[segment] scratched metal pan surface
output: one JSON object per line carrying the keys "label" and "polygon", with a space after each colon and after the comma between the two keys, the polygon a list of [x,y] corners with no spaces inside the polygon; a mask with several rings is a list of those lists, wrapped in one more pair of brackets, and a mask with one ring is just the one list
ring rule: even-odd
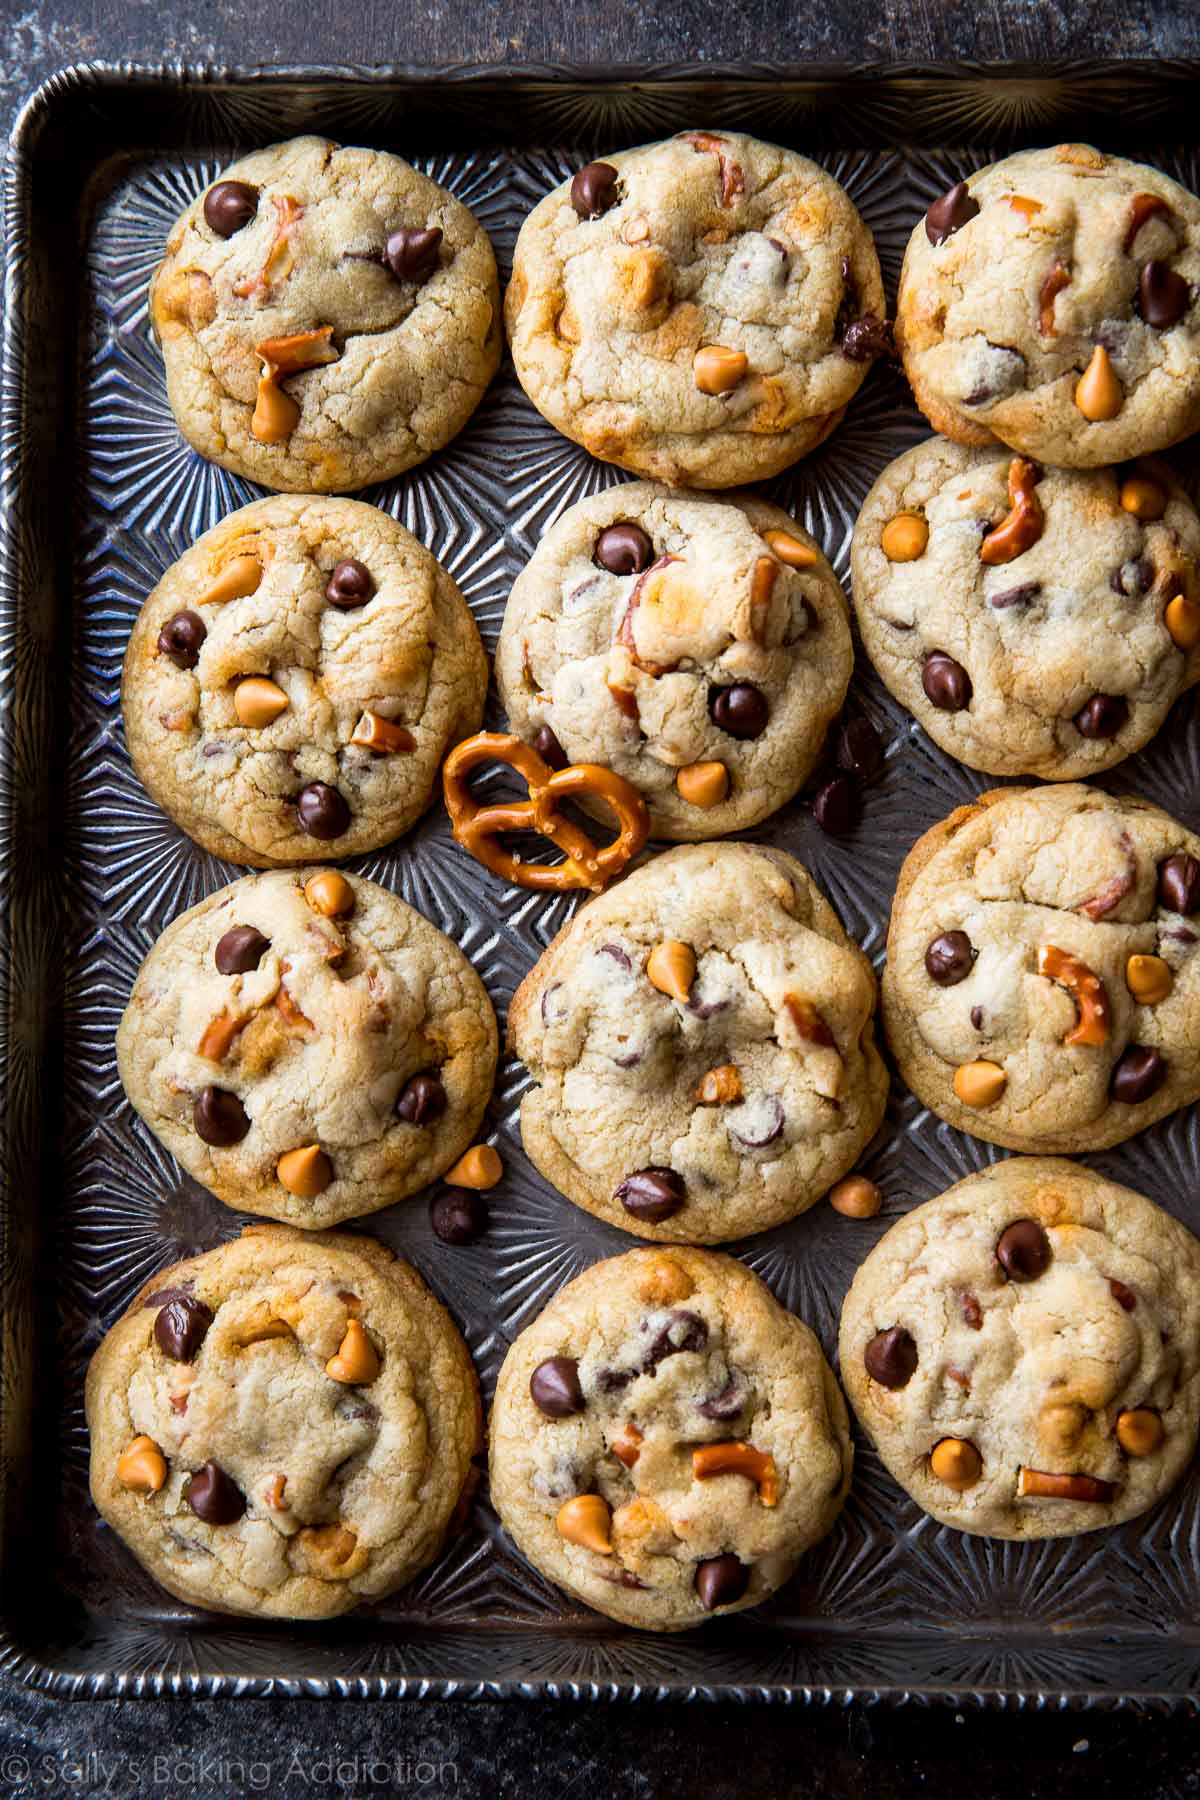
{"label": "scratched metal pan surface", "polygon": [[[120,660],[140,601],[194,537],[261,491],[198,459],[175,431],[147,321],[146,284],[173,218],[233,155],[306,129],[399,152],[452,189],[489,229],[506,274],[518,225],[537,199],[589,155],[697,125],[738,126],[812,154],[845,184],[873,229],[893,295],[907,233],[935,194],[998,151],[1079,136],[1155,162],[1200,188],[1194,65],[1097,64],[1017,69],[215,69],[82,67],[50,80],[19,121],[9,174],[0,482],[0,881],[3,1156],[0,1427],[0,1667],[64,1697],[159,1692],[730,1697],[837,1703],[851,1697],[1014,1705],[1200,1707],[1200,1473],[1144,1519],[1061,1543],[991,1543],[937,1526],[901,1493],[861,1441],[852,1496],[835,1530],[768,1605],[679,1638],[634,1634],[579,1608],[522,1563],[481,1494],[468,1529],[407,1592],[328,1627],[259,1626],[191,1612],[157,1589],[89,1506],[82,1382],[100,1335],[154,1270],[233,1236],[243,1223],[182,1173],[130,1110],[116,1075],[113,1034],[138,964],[181,910],[241,872],[202,853],[152,805],[130,773],[119,709]],[[493,647],[511,582],[549,524],[573,501],[621,478],[543,423],[505,367],[464,434],[421,468],[364,495],[400,518],[453,572]],[[515,1122],[524,1072],[503,1063],[490,1116],[507,1166],[483,1244],[454,1250],[433,1238],[423,1197],[364,1223],[410,1259],[455,1312],[489,1391],[509,1342],[569,1278],[632,1243],[550,1191],[523,1157]],[[989,783],[936,750],[860,661],[851,700],[881,728],[888,760],[852,837],[823,836],[803,795],[753,836],[798,854],[878,966],[897,867],[917,834]],[[734,1248],[832,1347],[841,1299],[857,1264],[895,1217],[1000,1154],[937,1122],[895,1081],[886,1123],[864,1165],[887,1196],[878,1220],[841,1219],[826,1205]],[[455,846],[440,807],[403,841],[354,865],[409,900],[464,947],[500,1012],[573,903],[500,884]],[[895,371],[875,367],[832,440],[767,490],[816,534],[843,579],[855,511],[882,466],[927,433]],[[1200,1229],[1200,1153],[1194,1109],[1092,1161]],[[1113,791],[1143,793],[1200,828],[1200,734],[1187,698],[1148,749],[1103,780]]]}

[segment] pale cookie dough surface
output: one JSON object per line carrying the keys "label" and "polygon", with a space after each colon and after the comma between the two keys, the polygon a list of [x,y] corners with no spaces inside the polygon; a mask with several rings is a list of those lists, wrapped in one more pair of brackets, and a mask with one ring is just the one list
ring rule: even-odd
{"label": "pale cookie dough surface", "polygon": [[[1016,1149],[1065,1153],[1106,1148],[1125,1139],[1200,1096],[1200,917],[1175,912],[1159,894],[1159,871],[1170,857],[1200,858],[1200,838],[1149,803],[1073,784],[1052,788],[998,790],[959,810],[916,842],[902,869],[892,910],[882,1009],[888,1038],[906,1084],[941,1117],[980,1138]],[[1075,990],[1037,969],[1042,947],[1065,951],[1103,984],[1109,1017],[1102,1042],[1063,1043],[1084,1018]],[[1137,1103],[1113,1097],[1112,1083],[1139,1049],[1166,1063],[1162,1084]],[[952,931],[969,939],[969,971],[953,985],[937,985],[924,961],[930,945]],[[996,1066],[1006,1078],[998,1100],[965,1105],[953,1090],[956,1070],[980,1060]],[[1169,991],[1153,1004],[1136,999],[1127,982],[1133,956],[1156,959]]]}
{"label": "pale cookie dough surface", "polygon": [[[575,1204],[637,1235],[677,1242],[720,1242],[768,1228],[809,1208],[850,1168],[881,1122],[888,1080],[874,1043],[875,982],[870,967],[802,866],[786,853],[742,845],[678,846],[625,878],[615,889],[585,905],[521,983],[509,1013],[509,1041],[534,1078],[520,1110],[523,1145],[538,1169]],[[675,1214],[657,1222],[629,1212],[616,1190],[638,1171],[669,1169],[687,1191]],[[687,946],[697,965],[686,1003],[656,988],[646,971],[650,954],[665,941]],[[702,1078],[715,1069],[733,1071],[735,1089],[714,1104],[696,1097]]]}
{"label": "pale cookie dough surface", "polygon": [[[531,400],[552,424],[605,461],[675,484],[720,488],[773,475],[826,438],[864,378],[868,365],[841,353],[846,322],[886,310],[882,281],[871,234],[846,193],[830,175],[796,153],[735,133],[691,133],[602,158],[618,172],[617,203],[596,220],[577,217],[568,181],[544,198],[523,223],[504,311],[518,376]],[[701,392],[692,367],[696,351],[713,345],[746,355],[746,370],[736,385],[722,395]]]}
{"label": "pale cookie dough surface", "polygon": [[[276,872],[244,878],[212,895],[168,926],[144,961],[117,1034],[120,1075],[133,1106],[185,1169],[229,1205],[312,1230],[380,1209],[414,1193],[444,1172],[472,1140],[491,1091],[497,1051],[495,1016],[482,983],[458,948],[414,909],[364,877],[347,876],[356,903],[350,917],[326,918],[307,903],[301,876]],[[240,1141],[218,1146],[204,1140],[195,1128],[198,1097],[210,1086],[237,1098],[250,1124]],[[285,1153],[318,1144],[333,1167],[329,1185],[309,1198],[287,1191],[275,1173]],[[433,1074],[444,1089],[446,1105],[438,1117],[416,1124],[397,1116],[394,1107],[408,1080],[418,1074]],[[235,927],[252,927],[268,941],[257,966],[243,973],[222,974],[216,963],[216,946]],[[228,1021],[228,1043],[200,1047],[216,1021]]]}
{"label": "pale cookie dough surface", "polygon": [[[624,1623],[655,1630],[683,1630],[712,1616],[695,1589],[698,1565],[715,1557],[735,1555],[747,1584],[743,1595],[718,1609],[727,1612],[758,1604],[790,1577],[804,1551],[829,1532],[851,1483],[852,1454],[845,1403],[812,1331],[778,1304],[757,1277],[730,1257],[693,1249],[640,1250],[592,1266],[557,1295],[512,1346],[501,1371],[491,1417],[490,1496],[510,1536],[539,1571],[599,1611]],[[754,1481],[733,1471],[696,1478],[692,1450],[732,1439],[772,1458],[778,1490],[776,1504],[766,1506]],[[563,1503],[583,1492],[601,1496],[611,1513],[611,1555],[570,1542],[555,1527]],[[575,1362],[583,1409],[568,1417],[548,1418],[531,1397],[530,1379],[538,1365],[552,1356]],[[631,1467],[613,1451],[614,1443],[637,1450]]]}
{"label": "pale cookie dough surface", "polygon": [[[495,258],[486,233],[465,206],[397,156],[306,136],[254,152],[223,171],[220,180],[246,183],[258,190],[257,210],[248,223],[225,239],[206,222],[201,194],[174,225],[150,289],[150,315],[164,355],[169,401],[182,433],[203,456],[266,487],[293,492],[345,492],[397,475],[449,442],[475,410],[499,362],[500,310]],[[251,430],[263,366],[259,344],[331,326],[334,360],[283,380],[283,392],[299,405],[299,421],[281,442],[261,442]],[[376,259],[393,233],[441,230],[435,272],[424,282],[398,279]]]}
{"label": "pale cookie dough surface", "polygon": [[[1037,775],[1051,780],[1076,779],[1109,768],[1152,738],[1177,696],[1200,678],[1200,645],[1187,652],[1177,646],[1164,620],[1167,602],[1177,594],[1199,600],[1200,521],[1190,501],[1160,462],[1119,471],[1045,469],[1032,489],[1043,520],[1035,541],[1011,560],[989,564],[979,555],[983,540],[1012,516],[1008,485],[1013,458],[1003,447],[970,449],[938,437],[904,454],[883,473],[868,495],[855,528],[852,557],[854,606],[866,650],[887,686],[941,747],[969,765],[995,775]],[[959,711],[933,705],[922,682],[930,656],[951,656],[968,677],[971,698]],[[904,514],[923,520],[929,531],[925,552],[911,561],[889,560],[880,541],[890,522]],[[1085,737],[1075,719],[1097,694],[1123,702],[1128,712],[1113,736]],[[1162,518],[1143,522],[1121,505],[1121,486],[1130,477],[1152,480],[1166,499]]]}
{"label": "pale cookie dough surface", "polygon": [[[1119,1523],[1146,1511],[1174,1486],[1192,1458],[1200,1415],[1200,1244],[1184,1226],[1137,1193],[1062,1160],[1034,1158],[1008,1160],[964,1180],[895,1223],[861,1265],[843,1307],[839,1350],[841,1377],[856,1414],[894,1478],[932,1517],[966,1532],[1002,1538],[1063,1537]],[[1010,1279],[995,1253],[1002,1234],[1018,1221],[1033,1221],[1045,1235],[1046,1266],[1033,1279]],[[863,1357],[876,1333],[907,1331],[915,1351],[916,1368],[902,1386],[888,1386],[869,1374]],[[978,1480],[961,1491],[939,1479],[929,1463],[931,1449],[945,1437],[971,1444],[983,1462]],[[1019,1470],[1085,1477],[1110,1485],[1111,1497],[1089,1500],[1017,1493]],[[1158,1415],[1164,1429],[1161,1445],[1145,1454],[1127,1454],[1116,1434],[1119,1414],[1142,1408]]]}
{"label": "pale cookie dough surface", "polygon": [[[970,175],[966,183],[977,212],[939,244],[931,243],[923,217],[915,227],[906,252],[899,293],[895,338],[918,403],[936,429],[967,444],[999,440],[1033,457],[1064,467],[1095,467],[1165,448],[1200,426],[1200,200],[1160,171],[1076,144],[1020,152]],[[1162,329],[1146,322],[1139,310],[1139,273],[1148,262],[1158,262],[1190,285],[1190,299],[1178,322]],[[1114,417],[1090,420],[1075,402],[1075,389],[1099,345],[1105,349],[1122,394]],[[1170,211],[1147,217],[1129,243],[1134,200],[1143,194],[1163,200]],[[1070,279],[1053,295],[1045,284],[1056,268]]]}
{"label": "pale cookie dough surface", "polygon": [[[358,501],[311,496],[282,496],[251,503],[209,530],[167,571],[142,607],[129,640],[121,688],[125,731],[134,769],[155,802],[207,850],[239,864],[274,866],[342,858],[378,847],[406,831],[431,802],[442,756],[479,725],[487,681],[486,661],[476,626],[457,586],[426,549],[389,515]],[[305,829],[296,810],[297,794],[313,781],[336,788],[349,810],[349,823],[335,838],[318,838]],[[237,685],[247,677],[266,677],[284,692],[288,704],[270,724],[243,724],[236,709]],[[183,668],[159,647],[160,631],[180,612],[194,612],[206,631],[194,668]],[[365,565],[376,592],[365,604],[347,609],[329,602],[325,589],[336,566],[349,559]],[[406,730],[412,747],[382,752],[351,741],[368,712]],[[254,591],[232,599],[207,599],[234,566],[258,561],[262,574]]]}
{"label": "pale cookie dough surface", "polygon": [[[754,825],[790,799],[810,774],[845,696],[854,662],[847,607],[840,585],[812,538],[783,511],[757,498],[673,492],[656,484],[633,482],[576,503],[548,532],[512,589],[497,650],[496,677],[514,733],[530,742],[544,724],[553,731],[571,762],[599,762],[634,784],[650,806],[652,835],[673,839],[707,839]],[[640,573],[615,574],[595,561],[600,538],[610,527],[630,524],[646,533],[651,561]],[[748,684],[758,691],[766,722],[754,738],[736,737],[720,726],[710,708],[722,690]],[[722,763],[728,778],[728,796],[714,807],[694,804],[676,786],[680,770],[709,761]],[[774,554],[763,533],[780,531],[814,561],[805,567],[790,566]]]}
{"label": "pale cookie dough surface", "polygon": [[[371,1239],[338,1234],[301,1235],[276,1226],[252,1226],[240,1239],[157,1275],[107,1335],[91,1361],[85,1396],[91,1439],[91,1492],[98,1510],[158,1582],[184,1602],[222,1612],[295,1619],[326,1619],[399,1589],[434,1558],[457,1514],[469,1504],[482,1430],[477,1378],[466,1346],[449,1316],[412,1269]],[[185,1495],[188,1479],[212,1461],[245,1501],[242,1516],[222,1524],[198,1517]],[[133,1491],[116,1474],[124,1450],[139,1435],[150,1438],[166,1464],[166,1480],[156,1493]],[[337,1356],[352,1319],[368,1339],[377,1372],[356,1384],[330,1378],[325,1365]],[[155,1333],[160,1308],[184,1295],[187,1308],[201,1307],[195,1345],[167,1339],[191,1360],[167,1353]]]}

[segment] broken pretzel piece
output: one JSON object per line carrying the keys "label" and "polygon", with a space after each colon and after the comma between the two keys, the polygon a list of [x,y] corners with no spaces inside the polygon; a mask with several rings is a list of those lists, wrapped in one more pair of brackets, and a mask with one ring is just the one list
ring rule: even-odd
{"label": "broken pretzel piece", "polygon": [[1011,460],[1008,478],[1010,512],[1001,523],[985,536],[980,547],[980,560],[987,565],[1005,564],[1019,557],[1041,538],[1044,527],[1044,513],[1036,492],[1039,471],[1032,462],[1018,457]]}
{"label": "broken pretzel piece", "polygon": [[694,1479],[703,1480],[727,1473],[742,1475],[756,1485],[761,1503],[769,1509],[777,1504],[779,1491],[777,1470],[773,1457],[744,1442],[728,1441],[697,1446],[691,1453]]}
{"label": "broken pretzel piece", "polygon": [[1062,1039],[1064,1045],[1102,1045],[1108,1042],[1111,1031],[1111,1007],[1106,987],[1098,975],[1073,955],[1054,945],[1041,945],[1037,951],[1037,972],[1065,987],[1074,1000],[1078,1011],[1077,1023]]}
{"label": "broken pretzel piece", "polygon": [[1062,1474],[1039,1471],[1022,1466],[1018,1469],[1017,1495],[1021,1498],[1034,1497],[1106,1504],[1114,1500],[1117,1490],[1115,1484],[1084,1474]]}
{"label": "broken pretzel piece", "polygon": [[294,375],[338,360],[340,353],[331,345],[332,326],[323,326],[312,330],[261,341],[255,349],[263,364],[250,428],[251,434],[259,442],[273,444],[288,438],[300,420],[300,404],[279,385],[282,381]]}

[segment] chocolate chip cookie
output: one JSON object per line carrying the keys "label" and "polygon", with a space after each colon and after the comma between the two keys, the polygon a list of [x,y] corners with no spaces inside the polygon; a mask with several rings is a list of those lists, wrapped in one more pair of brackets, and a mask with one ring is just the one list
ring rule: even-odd
{"label": "chocolate chip cookie", "polygon": [[673,484],[716,489],[771,476],[812,450],[835,428],[874,356],[891,349],[880,270],[871,235],[848,196],[832,176],[800,155],[737,133],[697,130],[587,164],[537,204],[520,231],[504,310],[517,373],[530,399],[553,425],[602,459]]}
{"label": "chocolate chip cookie", "polygon": [[255,1225],[233,1242],[158,1274],[106,1336],[91,1362],[85,1394],[91,1441],[91,1491],[97,1509],[159,1583],[186,1603],[223,1612],[295,1619],[326,1619],[399,1589],[434,1558],[452,1524],[469,1507],[482,1433],[478,1383],[467,1348],[449,1316],[412,1269],[370,1238]]}
{"label": "chocolate chip cookie", "polygon": [[937,430],[964,444],[986,444],[998,440],[1027,456],[1065,467],[1097,467],[1166,448],[1200,427],[1200,199],[1158,170],[1075,143],[1021,152],[982,169],[943,193],[914,229],[906,252],[899,293],[895,338],[918,404]]}
{"label": "chocolate chip cookie", "polygon": [[326,868],[303,878],[283,871],[246,877],[208,897],[166,928],[142,965],[117,1034],[118,1067],[130,1102],[184,1168],[230,1206],[315,1230],[405,1199],[444,1172],[470,1143],[491,1092],[497,1051],[496,1023],[486,991],[460,949],[413,909],[374,882]]}
{"label": "chocolate chip cookie", "polygon": [[897,1221],[862,1263],[843,1306],[840,1339],[840,1371],[854,1409],[893,1477],[934,1518],[969,1533],[1013,1539],[1069,1536],[1122,1522],[1146,1511],[1174,1486],[1192,1458],[1200,1419],[1200,1244],[1184,1226],[1141,1195],[1063,1160],[1021,1157],[968,1177]]}
{"label": "chocolate chip cookie", "polygon": [[941,747],[971,766],[995,774],[1075,779],[1110,767],[1150,740],[1179,694],[1200,679],[1200,518],[1163,463],[1098,470],[1044,469],[1000,447],[971,449],[937,437],[903,454],[874,484],[855,527],[852,558],[854,603],[865,648],[888,687]]}
{"label": "chocolate chip cookie", "polygon": [[840,585],[812,538],[781,509],[747,495],[714,497],[635,482],[609,489],[573,505],[545,536],[511,591],[496,656],[497,681],[514,731],[552,760],[601,764],[635,785],[650,806],[652,834],[671,839],[707,839],[754,825],[791,798],[812,770],[848,687],[853,658],[846,603]]}
{"label": "chocolate chip cookie", "polygon": [[892,911],[883,994],[885,1028],[905,1082],[939,1116],[980,1138],[1016,1149],[1065,1153],[1113,1146],[1200,1095],[1200,839],[1154,805],[1073,784],[1055,788],[1007,789],[983,795],[919,838],[902,867]]}
{"label": "chocolate chip cookie", "polygon": [[419,463],[454,437],[476,408],[498,364],[500,345],[499,291],[494,255],[487,235],[470,211],[439,185],[394,155],[307,136],[259,150],[237,162],[189,206],[172,229],[150,289],[150,317],[164,357],[169,401],[181,432],[200,454],[244,477],[282,491],[340,493],[389,478]]}
{"label": "chocolate chip cookie", "polygon": [[509,1015],[509,1041],[534,1078],[520,1108],[523,1146],[538,1169],[576,1205],[639,1236],[674,1242],[723,1242],[779,1223],[811,1207],[852,1165],[881,1122],[888,1080],[874,1043],[875,982],[870,966],[799,862],[781,851],[726,844],[680,847],[667,852],[582,908],[551,944],[516,992]]}
{"label": "chocolate chip cookie", "polygon": [[128,642],[122,687],[125,732],[134,769],[153,799],[204,848],[232,862],[266,867],[345,857],[378,847],[406,831],[430,804],[444,752],[479,724],[487,682],[486,660],[473,618],[456,585],[426,549],[389,515],[355,500],[281,495],[245,506],[203,535],[165,574],[143,605]]}
{"label": "chocolate chip cookie", "polygon": [[640,1249],[593,1266],[563,1289],[512,1345],[500,1373],[491,1421],[491,1495],[509,1534],[539,1571],[611,1618],[642,1628],[676,1631],[760,1602],[790,1577],[804,1551],[827,1533],[843,1506],[853,1461],[844,1401],[812,1331],[775,1301],[760,1279],[732,1258],[705,1251]]}

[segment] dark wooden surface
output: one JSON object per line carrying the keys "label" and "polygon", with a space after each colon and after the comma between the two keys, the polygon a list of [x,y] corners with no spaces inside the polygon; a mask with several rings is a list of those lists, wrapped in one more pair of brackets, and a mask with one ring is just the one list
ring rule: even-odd
{"label": "dark wooden surface", "polygon": [[[982,1715],[945,1709],[818,1711],[777,1708],[317,1703],[304,1701],[51,1704],[37,1694],[0,1687],[0,1795],[79,1793],[222,1800],[231,1795],[448,1794],[466,1800],[676,1800],[735,1797],[970,1796],[970,1800],[1180,1800],[1200,1794],[1200,1724],[1105,1714]],[[1200,8],[1187,0],[834,0],[812,7],[789,0],[530,0],[358,0],[0,0],[0,119],[6,131],[20,100],[53,68],[92,57],[264,62],[723,60],[1007,59],[1200,54]]]}

